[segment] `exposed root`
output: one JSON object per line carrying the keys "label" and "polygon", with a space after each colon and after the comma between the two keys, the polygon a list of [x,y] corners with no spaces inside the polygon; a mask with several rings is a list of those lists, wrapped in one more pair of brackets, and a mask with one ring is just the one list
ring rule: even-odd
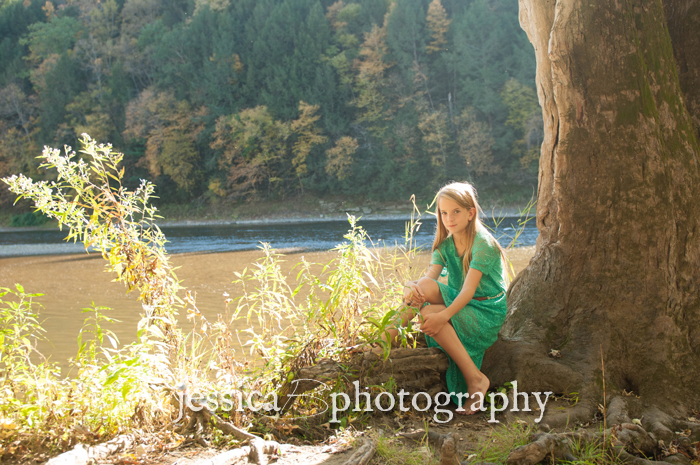
{"label": "exposed root", "polygon": [[676,420],[657,409],[648,409],[641,419],[629,420],[630,416],[626,399],[613,397],[608,410],[607,421],[622,421],[599,433],[590,433],[584,430],[573,432],[554,434],[541,432],[533,435],[529,444],[514,449],[507,458],[508,465],[533,465],[547,459],[554,461],[562,460],[571,461],[576,460],[575,451],[585,444],[593,444],[605,448],[622,461],[636,465],[666,464],[681,465],[689,465],[692,460],[698,460],[697,441],[693,442],[691,438],[695,433],[692,429],[678,430],[692,422]]}
{"label": "exposed root", "polygon": [[439,465],[460,465],[459,456],[457,450],[457,446],[455,441],[451,434],[447,434],[440,449],[440,460]]}
{"label": "exposed root", "polygon": [[578,404],[564,411],[551,413],[545,413],[542,423],[544,423],[551,428],[566,427],[572,427],[578,423],[587,423],[592,419],[597,409],[591,402],[581,401]]}
{"label": "exposed root", "polygon": [[570,361],[566,359],[557,359],[551,358],[546,355],[549,349],[538,343],[527,343],[518,339],[509,339],[501,333],[495,343],[485,353],[481,369],[491,379],[491,387],[500,386],[507,382],[518,380],[518,387],[523,392],[551,391],[555,393],[563,393],[568,391],[574,386],[579,386],[583,384],[584,380],[582,373],[578,370],[569,366]]}
{"label": "exposed root", "polygon": [[[285,446],[269,441],[264,441],[257,437],[256,440],[251,441],[251,445],[244,446],[236,449],[226,451],[213,457],[195,462],[193,465],[232,465],[253,463],[263,465],[267,465],[269,461],[268,455],[279,453]],[[285,447],[294,447],[288,445]]]}
{"label": "exposed root", "polygon": [[[572,453],[572,441],[574,433],[551,434],[549,433],[537,433],[531,438],[532,442],[526,445],[515,448],[507,458],[508,465],[533,465],[540,462],[549,457],[554,461],[562,460],[569,461],[576,461],[577,459]],[[576,433],[576,440],[591,440],[588,436],[586,430]]]}
{"label": "exposed root", "polygon": [[230,435],[241,441],[246,440],[252,440],[257,439],[257,437],[245,431],[240,429],[218,417],[215,413],[210,411],[206,408],[203,408],[199,413],[211,424],[225,434]]}
{"label": "exposed root", "polygon": [[377,445],[375,441],[368,439],[364,439],[362,444],[345,463],[344,465],[367,465],[374,455],[376,451]]}
{"label": "exposed root", "polygon": [[281,445],[274,441],[266,441],[227,422],[203,405],[200,411],[194,411],[189,408],[186,412],[189,418],[185,426],[181,428],[182,434],[193,433],[195,441],[206,447],[210,446],[201,438],[200,433],[210,427],[214,427],[222,432],[248,444],[234,451],[228,451],[201,462],[201,465],[215,464],[222,465],[235,464],[244,457],[248,462],[263,465],[267,465],[269,461],[268,455],[279,453]]}
{"label": "exposed root", "polygon": [[277,393],[280,407],[279,416],[284,415],[285,412],[292,407],[295,401],[295,397],[303,393],[316,388],[322,383],[337,380],[343,372],[341,365],[335,361],[329,360],[324,360],[313,366],[302,368],[298,370],[293,379],[284,383]]}
{"label": "exposed root", "polygon": [[350,360],[342,364],[336,361],[324,360],[312,366],[299,369],[290,381],[285,382],[278,392],[278,403],[281,407],[279,414],[282,415],[293,406],[296,396],[318,387],[323,383],[332,382],[343,377],[348,386],[350,396],[354,393],[353,381],[359,380],[363,386],[383,384],[393,379],[399,389],[403,388],[409,391],[425,391],[432,395],[445,389],[441,380],[441,374],[447,370],[449,363],[447,356],[438,348],[397,348],[391,350],[389,357],[385,361],[382,356],[370,351],[355,354]]}
{"label": "exposed root", "polygon": [[459,455],[457,445],[453,437],[450,433],[446,434],[441,434],[431,431],[427,432],[423,430],[419,430],[409,433],[400,433],[400,436],[416,441],[422,441],[427,440],[429,444],[440,451],[440,460],[439,465],[460,465]]}
{"label": "exposed root", "polygon": [[607,407],[607,413],[606,418],[607,424],[613,425],[615,424],[632,423],[632,418],[629,417],[627,402],[625,398],[621,396],[615,396],[609,403]]}

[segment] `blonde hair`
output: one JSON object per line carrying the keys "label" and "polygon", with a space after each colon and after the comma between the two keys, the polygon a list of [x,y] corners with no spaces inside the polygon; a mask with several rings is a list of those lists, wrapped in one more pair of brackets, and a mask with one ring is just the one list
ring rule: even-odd
{"label": "blonde hair", "polygon": [[[483,212],[478,204],[476,191],[471,183],[465,182],[453,182],[441,188],[438,192],[435,199],[437,223],[435,237],[432,248],[433,252],[439,248],[443,241],[450,236],[442,221],[442,216],[440,210],[439,202],[441,198],[446,198],[456,203],[461,207],[470,211],[473,207],[476,211],[473,220],[469,222],[466,228],[466,233],[467,245],[464,253],[461,258],[463,263],[463,273],[465,280],[472,257],[472,248],[478,227],[484,227],[479,218],[479,214]],[[504,270],[507,270],[507,257],[503,248],[494,238],[492,242],[498,249],[504,266]]]}

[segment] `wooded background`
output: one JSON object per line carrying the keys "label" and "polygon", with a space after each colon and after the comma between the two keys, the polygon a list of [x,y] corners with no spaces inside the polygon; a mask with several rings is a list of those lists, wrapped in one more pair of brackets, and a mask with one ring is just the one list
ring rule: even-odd
{"label": "wooded background", "polygon": [[[2,0],[0,6],[0,176],[21,172],[37,178],[35,158],[45,145],[78,147],[77,138],[84,132],[100,142],[109,142],[125,154],[126,179],[132,189],[145,177],[158,185],[158,194],[169,202],[270,199],[303,193],[376,199],[404,199],[412,193],[430,195],[445,181],[472,179],[479,189],[506,202],[529,197],[535,189],[543,125],[535,88],[535,54],[518,22],[518,0],[422,0],[335,2],[331,0],[76,0]],[[0,208],[9,209],[14,198],[2,188]]]}

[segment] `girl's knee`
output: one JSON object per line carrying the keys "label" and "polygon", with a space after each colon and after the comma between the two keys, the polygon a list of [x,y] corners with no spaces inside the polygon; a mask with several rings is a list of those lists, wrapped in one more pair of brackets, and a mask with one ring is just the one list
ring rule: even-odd
{"label": "girl's knee", "polygon": [[439,286],[437,282],[428,277],[424,277],[419,279],[417,284],[423,293],[427,302],[429,302],[433,304],[438,303],[442,303],[442,297],[440,291]]}

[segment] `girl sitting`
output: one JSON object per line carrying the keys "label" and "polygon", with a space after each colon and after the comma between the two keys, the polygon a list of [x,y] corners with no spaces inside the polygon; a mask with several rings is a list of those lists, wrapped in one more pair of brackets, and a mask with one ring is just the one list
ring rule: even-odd
{"label": "girl sitting", "polygon": [[[401,315],[401,321],[405,326],[415,315],[416,309],[421,309],[422,323],[420,329],[426,336],[428,346],[440,348],[447,353],[450,360],[447,376],[447,385],[450,393],[466,393],[474,400],[477,392],[484,396],[490,385],[489,379],[479,370],[486,349],[494,343],[506,317],[507,311],[506,299],[507,277],[505,270],[506,257],[504,250],[481,223],[478,217],[479,207],[473,186],[468,183],[452,183],[442,188],[437,195],[437,225],[431,264],[424,278],[406,283],[408,289],[403,300],[408,307]],[[474,407],[463,410],[461,399],[453,394],[451,399],[461,407],[456,412],[469,415],[475,413]],[[438,282],[443,267],[448,267],[448,285]],[[399,331],[393,328],[388,330],[390,340],[394,341]]]}

